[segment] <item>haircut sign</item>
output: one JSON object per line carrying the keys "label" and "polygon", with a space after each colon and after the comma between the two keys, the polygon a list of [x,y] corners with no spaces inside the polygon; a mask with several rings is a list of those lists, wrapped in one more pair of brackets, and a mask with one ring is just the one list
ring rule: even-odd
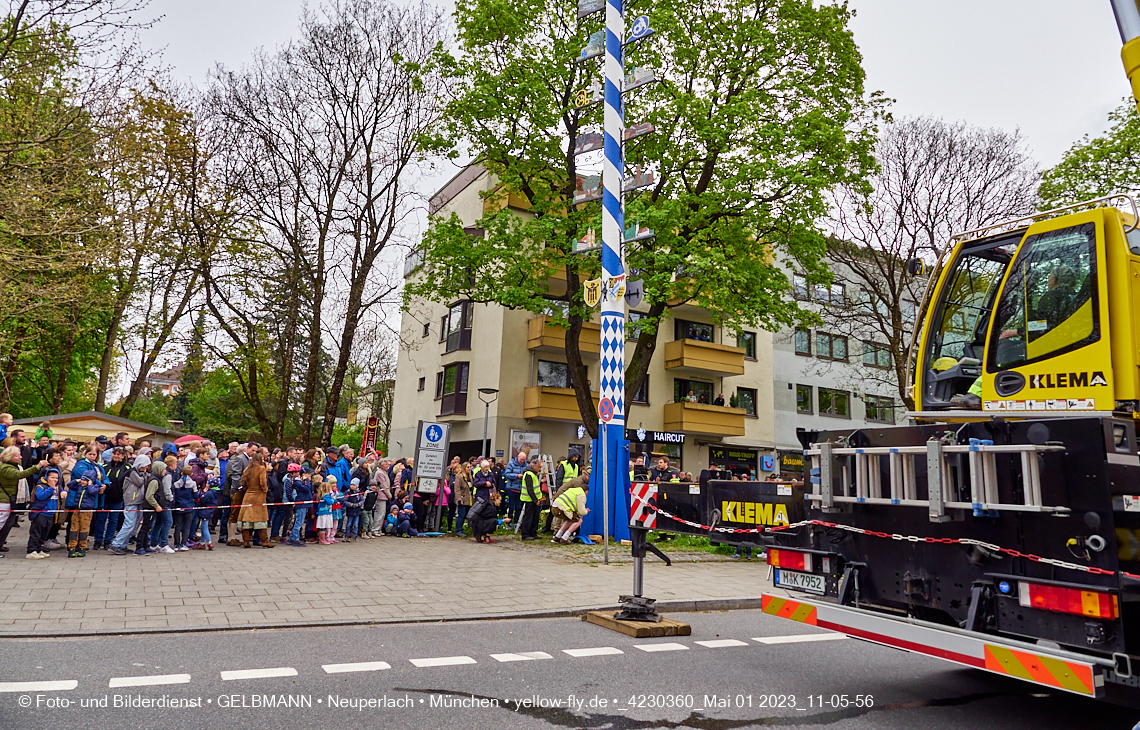
{"label": "haircut sign", "polygon": [[434,493],[438,487],[438,480],[444,478],[447,465],[447,457],[450,439],[450,424],[420,421],[418,425],[418,435],[415,456],[415,476],[418,484],[417,491]]}

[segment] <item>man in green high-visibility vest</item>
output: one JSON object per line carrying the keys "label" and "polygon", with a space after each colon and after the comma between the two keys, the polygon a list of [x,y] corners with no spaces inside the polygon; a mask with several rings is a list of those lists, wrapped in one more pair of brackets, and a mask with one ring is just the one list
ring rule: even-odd
{"label": "man in green high-visibility vest", "polygon": [[574,479],[579,476],[581,468],[580,463],[581,456],[577,449],[571,449],[568,458],[559,464],[555,476],[555,489],[559,489],[566,480]]}

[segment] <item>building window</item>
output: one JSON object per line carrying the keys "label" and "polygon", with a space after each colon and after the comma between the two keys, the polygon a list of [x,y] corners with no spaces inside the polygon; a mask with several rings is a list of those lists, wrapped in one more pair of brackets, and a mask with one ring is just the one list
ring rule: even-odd
{"label": "building window", "polygon": [[849,393],[845,391],[835,390],[821,387],[819,390],[819,414],[846,418],[850,418],[850,397]]}
{"label": "building window", "polygon": [[641,313],[631,311],[628,314],[625,329],[626,341],[635,341],[639,339],[641,332],[640,320],[644,319],[645,315]]}
{"label": "building window", "polygon": [[796,385],[796,408],[798,413],[809,414],[813,413],[813,390],[812,386],[806,385]]}
{"label": "building window", "polygon": [[746,359],[752,360],[756,360],[756,333],[744,331],[737,334],[737,347],[744,349],[744,355]]}
{"label": "building window", "polygon": [[632,403],[647,405],[649,404],[649,400],[648,396],[649,390],[649,374],[645,375],[639,388],[633,398]]}
{"label": "building window", "polygon": [[539,360],[537,364],[537,385],[547,387],[566,388],[570,388],[570,378],[568,366],[566,363]]}
{"label": "building window", "polygon": [[864,397],[865,411],[865,420],[895,424],[895,408],[893,399],[886,397],[869,395]]}
{"label": "building window", "polygon": [[873,342],[863,341],[863,363],[868,366],[880,368],[889,368],[891,365],[891,354],[888,346],[879,344]]}
{"label": "building window", "polygon": [[738,407],[743,408],[748,416],[757,416],[757,393],[756,389],[742,388],[738,387],[736,391],[737,401]]}
{"label": "building window", "polygon": [[441,319],[441,341],[446,341],[445,354],[460,350],[471,350],[471,333],[473,314],[473,303],[469,301],[462,301],[451,306],[448,313]]}
{"label": "building window", "polygon": [[816,356],[821,358],[834,360],[847,361],[848,356],[847,351],[847,338],[842,336],[832,334],[823,332],[816,332]]}
{"label": "building window", "polygon": [[679,378],[674,378],[674,402],[680,403],[686,401],[707,404],[711,404],[714,399],[713,383]]}
{"label": "building window", "polygon": [[811,334],[810,330],[801,329],[797,329],[795,333],[795,353],[798,355],[811,356]]}
{"label": "building window", "polygon": [[709,324],[695,322],[677,319],[675,322],[675,339],[685,339],[709,342],[713,342],[713,326]]}
{"label": "building window", "polygon": [[423,327],[423,332],[422,336],[425,338],[430,335],[430,323],[425,323]]}
{"label": "building window", "polygon": [[426,377],[420,377],[418,380],[418,386],[417,391],[424,391],[426,386]]}
{"label": "building window", "polygon": [[810,299],[809,292],[809,286],[805,276],[797,274],[793,276],[793,292],[795,300],[803,301],[807,301]]}
{"label": "building window", "polygon": [[466,405],[469,369],[469,362],[460,362],[447,366],[444,370],[437,374],[437,388],[436,397],[440,402],[440,415],[462,415],[466,413]]}

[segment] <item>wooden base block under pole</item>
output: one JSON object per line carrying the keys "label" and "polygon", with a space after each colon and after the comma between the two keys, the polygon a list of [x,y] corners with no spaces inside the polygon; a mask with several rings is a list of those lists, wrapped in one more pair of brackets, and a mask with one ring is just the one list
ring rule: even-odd
{"label": "wooden base block under pole", "polygon": [[668,636],[686,636],[691,635],[691,626],[686,623],[663,617],[658,622],[650,623],[643,621],[633,621],[614,618],[617,612],[611,611],[591,611],[581,618],[586,621],[635,638],[644,638]]}

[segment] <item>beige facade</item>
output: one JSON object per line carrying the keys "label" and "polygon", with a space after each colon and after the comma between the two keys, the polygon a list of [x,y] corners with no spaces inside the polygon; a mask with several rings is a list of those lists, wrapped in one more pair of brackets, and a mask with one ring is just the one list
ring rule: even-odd
{"label": "beige facade", "polygon": [[[451,422],[452,452],[465,457],[480,454],[485,414],[491,455],[507,458],[523,434],[540,434],[541,452],[559,460],[575,445],[588,454],[588,436],[579,436],[583,423],[574,394],[565,380],[565,332],[542,315],[485,304],[465,304],[457,298],[441,303],[416,300],[403,315],[389,448],[394,457],[414,455],[416,426],[419,420]],[[642,401],[627,405],[627,426],[634,450],[671,454],[683,470],[697,473],[711,464],[764,474],[759,457],[774,453],[772,336],[764,331],[749,333],[739,340],[735,332],[712,325],[708,311],[684,305],[673,310],[674,319],[662,322]],[[455,213],[470,227],[483,216],[485,207],[516,203],[505,196],[482,197],[496,186],[489,173],[468,167],[432,198],[431,212],[440,215]],[[598,383],[600,331],[596,320],[584,328],[580,344],[591,384]],[[495,400],[485,408],[479,388],[499,391],[482,397]],[[406,266],[406,275],[415,276],[417,263],[413,257]],[[636,309],[627,323],[627,334],[636,323]],[[723,392],[724,407],[712,403]],[[628,342],[626,355],[632,357],[634,342]]]}

